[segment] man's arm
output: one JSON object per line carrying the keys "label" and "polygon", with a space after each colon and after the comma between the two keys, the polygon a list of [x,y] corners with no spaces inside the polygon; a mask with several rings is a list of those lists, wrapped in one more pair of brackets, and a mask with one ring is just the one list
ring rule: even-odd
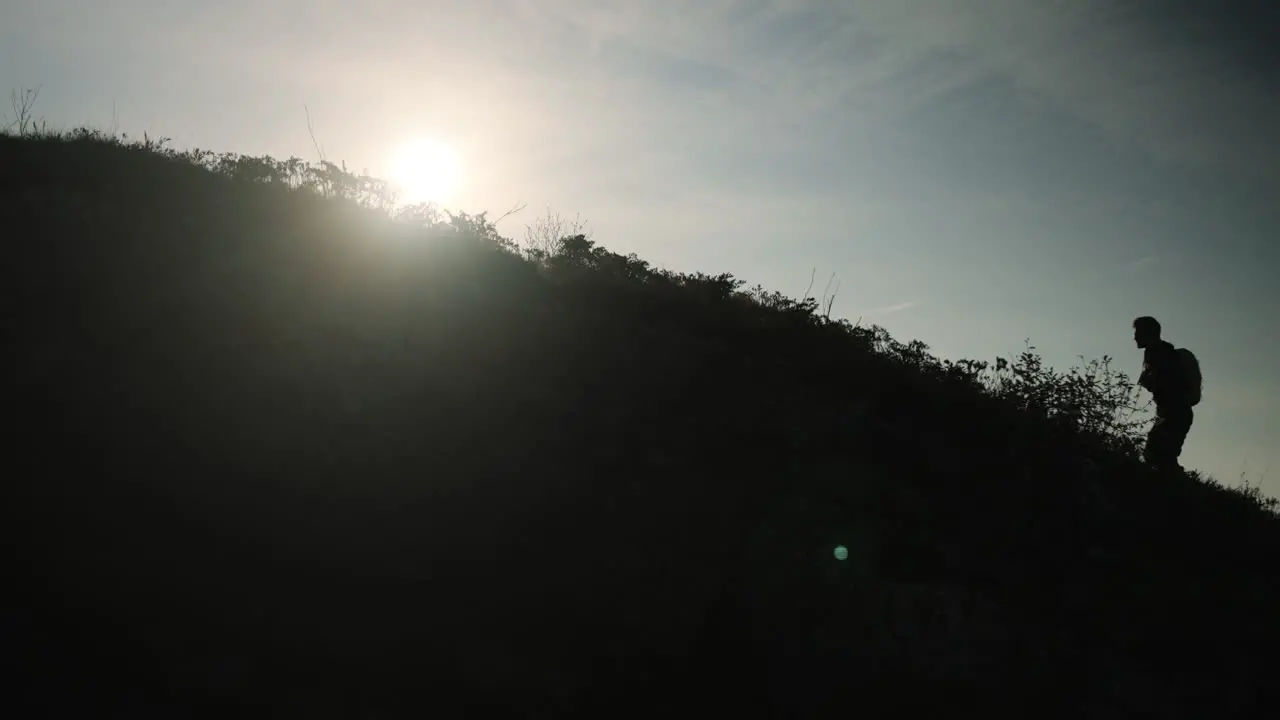
{"label": "man's arm", "polygon": [[1143,372],[1139,382],[1144,387],[1151,391],[1154,396],[1167,398],[1176,393],[1178,380],[1181,372],[1176,351],[1172,346],[1163,344],[1148,348],[1146,355]]}
{"label": "man's arm", "polygon": [[1139,386],[1150,391],[1153,371],[1153,348],[1149,347],[1144,350],[1144,357],[1141,372],[1137,381]]}

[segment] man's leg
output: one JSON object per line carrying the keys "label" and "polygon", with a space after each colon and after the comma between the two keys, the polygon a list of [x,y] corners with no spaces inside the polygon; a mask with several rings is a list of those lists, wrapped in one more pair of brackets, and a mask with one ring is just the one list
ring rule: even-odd
{"label": "man's leg", "polygon": [[1166,415],[1159,412],[1148,434],[1146,443],[1143,450],[1143,458],[1146,463],[1157,470],[1162,470],[1177,466],[1176,460],[1179,453],[1174,447],[1176,431],[1172,432],[1170,420]]}
{"label": "man's leg", "polygon": [[1168,437],[1168,454],[1172,463],[1177,465],[1177,460],[1180,456],[1193,421],[1193,412],[1191,407],[1179,409],[1171,414],[1166,425],[1166,430]]}
{"label": "man's leg", "polygon": [[1193,414],[1191,408],[1157,411],[1157,416],[1149,433],[1143,453],[1144,460],[1153,467],[1160,470],[1173,469],[1181,470],[1178,460],[1193,419]]}

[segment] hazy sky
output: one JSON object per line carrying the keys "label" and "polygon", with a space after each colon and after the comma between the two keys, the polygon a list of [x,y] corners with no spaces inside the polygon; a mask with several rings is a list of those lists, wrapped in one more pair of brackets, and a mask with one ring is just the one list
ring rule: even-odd
{"label": "hazy sky", "polygon": [[37,111],[56,124],[110,126],[114,112],[120,130],[168,135],[180,146],[314,158],[304,104],[329,157],[381,175],[395,146],[422,134],[451,143],[461,157],[466,181],[449,208],[498,213],[521,201],[530,208],[502,226],[514,236],[542,208],[584,217],[605,246],[678,270],[723,271],[798,296],[816,267],[819,291],[833,271],[841,283],[834,313],[884,325],[900,340],[920,338],[942,356],[987,358],[1017,353],[1028,336],[1057,367],[1108,353],[1135,375],[1141,361],[1129,328],[1133,316],[1152,313],[1164,323],[1168,339],[1197,351],[1206,375],[1206,394],[1182,460],[1234,484],[1243,468],[1272,495],[1280,495],[1280,284],[1280,62],[1280,13],[1275,2],[1159,0],[732,0],[601,2],[582,0],[398,0],[332,1],[11,0],[0,7],[0,89],[43,86]]}

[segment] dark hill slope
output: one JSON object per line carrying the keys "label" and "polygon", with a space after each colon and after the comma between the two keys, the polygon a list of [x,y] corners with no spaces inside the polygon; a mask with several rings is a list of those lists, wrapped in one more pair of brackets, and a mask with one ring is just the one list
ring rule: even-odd
{"label": "dark hill slope", "polygon": [[[481,217],[411,226],[350,203],[248,177],[247,167],[85,139],[0,137],[0,232],[4,232],[5,334],[14,362],[6,386],[16,472],[9,475],[21,592],[5,619],[11,663],[34,713],[64,716],[73,708],[224,716],[234,711],[317,717],[382,717],[508,709],[515,716],[639,717],[680,710],[731,717],[803,717],[836,707],[872,718],[976,709],[1038,717],[1263,717],[1278,706],[1272,668],[1280,655],[1280,523],[1246,496],[1188,478],[1158,478],[1099,436],[1072,432],[981,391],[970,378],[929,370],[903,352],[882,352],[882,336],[817,318],[809,306],[747,299],[728,278],[662,274],[573,238],[552,255],[524,260]],[[847,562],[831,559],[837,543],[850,548]]]}

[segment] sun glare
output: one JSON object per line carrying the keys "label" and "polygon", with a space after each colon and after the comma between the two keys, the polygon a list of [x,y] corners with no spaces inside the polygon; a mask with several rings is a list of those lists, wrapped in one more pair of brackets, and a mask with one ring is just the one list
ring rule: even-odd
{"label": "sun glare", "polygon": [[409,204],[427,202],[441,204],[450,200],[457,189],[460,177],[459,161],[456,153],[445,144],[431,138],[418,138],[400,147],[392,157],[389,179],[400,194],[400,201]]}

